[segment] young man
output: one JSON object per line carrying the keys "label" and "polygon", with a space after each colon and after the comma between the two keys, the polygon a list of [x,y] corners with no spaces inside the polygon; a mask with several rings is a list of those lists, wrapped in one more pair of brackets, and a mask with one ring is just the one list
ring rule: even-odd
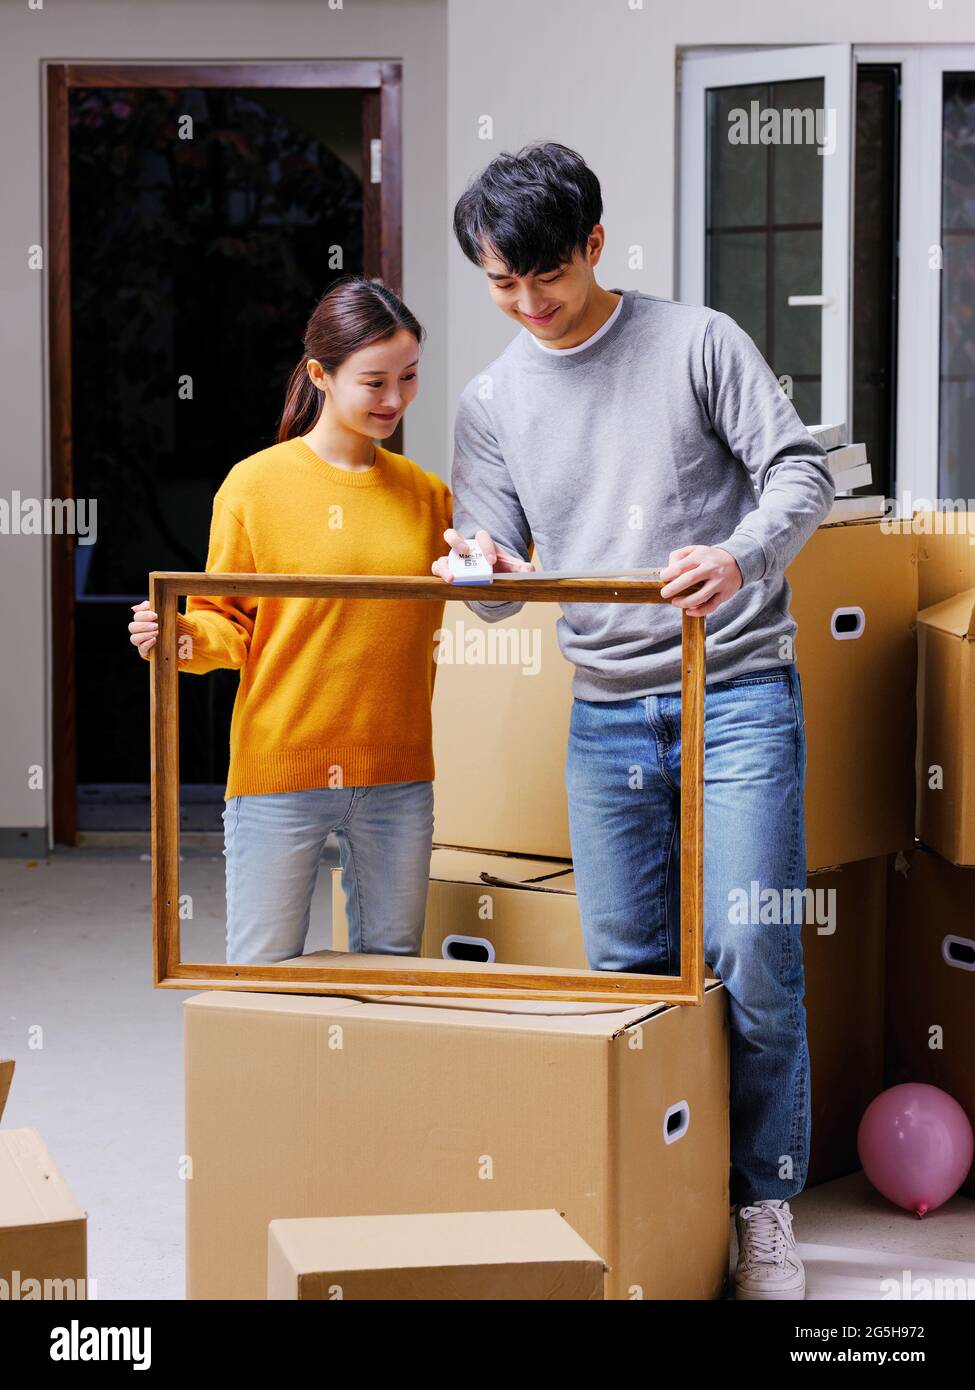
{"label": "young man", "polygon": [[[787,1200],[803,1189],[808,1164],[810,1086],[800,929],[786,909],[775,923],[743,920],[739,905],[806,886],[803,790],[806,760],[802,700],[784,570],[829,511],[835,490],[823,449],[812,439],[750,337],[722,312],[598,285],[594,273],[605,241],[599,181],[577,153],[547,142],[497,157],[469,186],[455,208],[454,229],[464,253],[484,271],[492,299],[521,329],[501,355],[464,388],[457,411],[452,479],[454,527],[444,539],[458,550],[474,535],[496,569],[525,569],[532,540],[546,570],[665,565],[662,605],[564,605],[558,631],[562,653],[576,666],[566,770],[571,841],[585,945],[592,969],[673,974],[679,965],[680,610],[708,615],[705,774],[705,959],[727,989],[731,1040],[732,1197],[740,1246],[735,1289],[740,1298],[803,1298],[805,1283]],[[468,605],[491,622],[518,612],[520,602]],[[449,581],[446,556],[432,568]]]}

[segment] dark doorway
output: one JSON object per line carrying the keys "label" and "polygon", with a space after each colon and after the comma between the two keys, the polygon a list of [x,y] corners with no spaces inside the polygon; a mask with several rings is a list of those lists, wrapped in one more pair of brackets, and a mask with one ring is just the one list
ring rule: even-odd
{"label": "dark doorway", "polygon": [[[293,70],[286,66],[180,70],[181,82],[149,69],[61,68],[52,72],[52,224],[62,219],[59,296],[52,303],[52,405],[55,415],[54,495],[96,499],[98,536],[94,546],[59,537],[54,578],[55,651],[60,653],[55,698],[55,841],[74,844],[78,829],[149,829],[148,669],[126,640],[131,604],[146,597],[149,569],[203,570],[213,494],[234,463],[273,442],[287,378],[301,353],[301,332],[311,307],[337,275],[350,271],[378,275],[399,290],[398,177],[386,176],[399,153],[382,123],[399,131],[391,89],[399,90],[396,66],[351,63]],[[220,829],[236,671],[181,681],[181,772],[184,828]]]}

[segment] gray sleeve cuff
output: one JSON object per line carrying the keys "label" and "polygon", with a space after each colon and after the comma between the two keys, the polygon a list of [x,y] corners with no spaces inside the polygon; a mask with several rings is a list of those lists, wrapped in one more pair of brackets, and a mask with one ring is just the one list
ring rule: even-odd
{"label": "gray sleeve cuff", "polygon": [[764,549],[760,543],[743,534],[739,533],[733,535],[717,547],[730,553],[736,561],[742,576],[742,587],[763,578],[767,569],[767,559]]}
{"label": "gray sleeve cuff", "polygon": [[507,601],[465,601],[465,606],[483,620],[490,623],[496,622],[515,615],[519,612],[524,605],[523,602]]}

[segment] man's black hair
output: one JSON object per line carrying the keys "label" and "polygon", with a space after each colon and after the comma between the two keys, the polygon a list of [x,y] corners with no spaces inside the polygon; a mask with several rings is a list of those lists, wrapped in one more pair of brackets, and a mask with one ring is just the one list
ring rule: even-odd
{"label": "man's black hair", "polygon": [[497,254],[512,275],[544,274],[571,260],[576,251],[584,253],[588,236],[603,214],[600,182],[578,153],[560,143],[546,142],[527,145],[514,154],[502,152],[471,182],[456,204],[453,221],[454,231],[463,252],[474,263],[481,266],[483,254]]}

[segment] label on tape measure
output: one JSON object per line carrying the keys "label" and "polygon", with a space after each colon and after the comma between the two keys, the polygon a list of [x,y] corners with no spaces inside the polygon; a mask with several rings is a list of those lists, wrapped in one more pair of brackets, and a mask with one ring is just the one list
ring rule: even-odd
{"label": "label on tape measure", "polygon": [[464,554],[452,548],[448,556],[448,567],[455,583],[482,584],[491,582],[493,578],[493,570],[476,541],[472,539],[467,541],[470,553]]}

